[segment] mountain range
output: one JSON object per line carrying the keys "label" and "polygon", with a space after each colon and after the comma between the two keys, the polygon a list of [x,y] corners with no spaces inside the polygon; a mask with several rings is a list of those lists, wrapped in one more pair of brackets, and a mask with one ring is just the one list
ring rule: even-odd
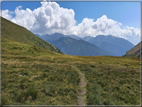
{"label": "mountain range", "polygon": [[44,36],[37,35],[37,36],[50,43],[57,47],[59,50],[65,54],[73,55],[88,56],[104,55],[119,56],[123,56],[126,52],[127,51],[131,49],[134,45],[128,41],[122,38],[115,37],[110,35],[106,36],[102,35],[99,35],[95,37],[91,37],[89,36],[82,38],[77,37],[79,36],[73,35],[65,35],[58,33],[54,33],[56,34],[48,35],[42,35]]}
{"label": "mountain range", "polygon": [[59,39],[58,40],[53,42],[53,45],[57,47],[59,49],[65,54],[75,55],[84,56],[91,56],[106,55],[110,55],[112,54],[98,47],[97,46],[85,41],[80,39],[81,40],[77,40],[70,37],[63,37]]}
{"label": "mountain range", "polygon": [[114,55],[117,56],[121,56],[125,55],[126,51],[130,50],[133,46],[134,48],[134,45],[128,41],[122,38],[115,37],[110,35],[106,36],[102,35],[99,35],[95,37],[89,37],[91,36],[83,38],[83,40],[84,40],[93,44],[101,48],[110,52]]}
{"label": "mountain range", "polygon": [[107,51],[102,49],[95,45],[85,41],[78,37],[74,35],[65,35],[57,33],[56,33],[52,35],[47,35],[41,36],[37,35],[40,37],[44,40],[50,43],[55,46],[62,52],[65,54],[73,55],[86,56],[92,56],[107,55],[112,55],[111,53]]}

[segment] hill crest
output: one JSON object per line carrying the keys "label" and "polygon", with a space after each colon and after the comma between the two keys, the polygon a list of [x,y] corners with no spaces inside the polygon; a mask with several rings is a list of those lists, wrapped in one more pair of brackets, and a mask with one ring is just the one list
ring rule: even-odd
{"label": "hill crest", "polygon": [[56,52],[61,53],[60,50],[59,50],[54,46],[38,37],[31,32],[27,30],[27,29],[23,27],[13,23],[13,22],[8,21],[8,20],[1,17],[1,32],[2,30],[1,35],[2,35],[1,37],[2,41],[5,41],[6,39],[11,41],[20,42],[18,43],[26,44],[39,47],[42,48],[47,49],[47,50]]}

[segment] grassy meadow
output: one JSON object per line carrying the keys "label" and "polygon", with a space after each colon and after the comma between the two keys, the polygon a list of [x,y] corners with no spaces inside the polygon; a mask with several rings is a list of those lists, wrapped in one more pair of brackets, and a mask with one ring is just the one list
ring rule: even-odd
{"label": "grassy meadow", "polygon": [[77,105],[77,100],[79,85],[80,78],[79,77],[79,72],[84,72],[87,84],[86,87],[86,98],[85,100],[87,105],[140,105],[140,63],[139,58],[123,57],[99,56],[90,57],[84,56],[75,56],[65,55],[50,51],[34,46],[6,40],[2,41],[2,104],[14,104],[43,105],[41,104],[48,105]]}

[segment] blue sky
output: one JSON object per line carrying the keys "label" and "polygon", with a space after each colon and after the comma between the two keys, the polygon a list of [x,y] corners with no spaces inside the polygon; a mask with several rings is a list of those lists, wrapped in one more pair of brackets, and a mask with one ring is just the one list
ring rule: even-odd
{"label": "blue sky", "polygon": [[[82,18],[88,17],[86,18],[91,18],[95,19],[95,20],[103,15],[107,15],[109,19],[110,18],[113,19],[122,23],[123,23],[123,26],[128,26],[140,28],[140,3],[138,2],[57,2],[60,6],[65,8],[72,9],[75,11],[75,18],[77,21],[77,23],[79,23],[84,19]],[[7,9],[11,10],[9,11],[14,11],[17,6],[21,6],[24,8],[22,9],[30,8],[32,10],[40,6],[41,6],[40,2],[2,2],[2,10]]]}
{"label": "blue sky", "polygon": [[[138,2],[57,2],[58,5],[59,3],[60,8],[67,8],[68,10],[67,15],[69,12],[71,8],[74,11],[75,15],[72,14],[69,16],[73,17],[76,22],[76,25],[83,23],[91,23],[91,19],[95,19],[92,22],[92,23],[96,24],[94,23],[99,17],[102,22],[104,20],[109,22],[110,20],[108,19],[113,19],[111,20],[116,21],[122,24],[120,27],[120,25],[116,26],[122,28],[123,33],[127,31],[129,32],[128,29],[132,31],[133,28],[139,28],[140,30],[140,3]],[[25,10],[28,8],[33,11],[35,9],[41,7],[41,3],[39,2],[2,2],[2,10],[6,10],[7,9],[14,12],[17,6],[22,6],[22,9]],[[137,44],[139,42],[139,38],[136,38],[137,36],[132,37],[134,32],[130,32],[132,36],[128,37],[128,40],[132,42],[133,44]],[[82,25],[81,25],[76,28],[77,29],[79,29],[78,32],[76,30],[74,34],[78,35],[78,36],[82,35],[87,36],[89,35],[90,36],[94,34],[86,33],[77,33],[82,31],[80,29]],[[16,19],[9,19],[18,24],[20,24],[14,20]],[[132,28],[123,28],[127,26],[130,27],[134,27]],[[54,30],[60,33],[63,31],[56,30]],[[11,14],[13,18],[14,16],[15,18],[15,14]],[[104,15],[108,16],[106,17],[100,18]],[[25,27],[28,25],[22,25]],[[96,22],[100,24],[99,20],[98,22]],[[116,22],[113,22],[113,24],[115,23],[116,25]],[[88,18],[85,20],[83,19]],[[28,28],[29,30],[31,29],[29,28]],[[88,32],[90,30],[89,28]],[[96,32],[95,30],[94,32]],[[126,31],[123,31],[124,30]]]}
{"label": "blue sky", "polygon": [[113,19],[122,23],[123,23],[124,26],[126,26],[139,27],[140,29],[140,3],[136,2],[80,2],[82,3],[78,2],[69,2],[71,3],[63,2],[59,2],[60,6],[68,8],[73,8],[76,14],[75,19],[76,17],[76,20],[80,23],[84,17],[92,18],[96,19],[102,16],[103,15],[107,15],[109,19],[110,18]]}

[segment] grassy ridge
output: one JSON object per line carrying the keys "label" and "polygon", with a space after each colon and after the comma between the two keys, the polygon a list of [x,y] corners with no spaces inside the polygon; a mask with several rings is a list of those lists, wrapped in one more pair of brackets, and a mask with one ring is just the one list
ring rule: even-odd
{"label": "grassy ridge", "polygon": [[138,57],[142,56],[142,52],[141,51],[142,49],[141,44],[142,46],[142,41],[140,42],[134,47],[128,51],[127,52],[125,55],[126,56],[132,56],[130,57],[134,56],[132,57]]}
{"label": "grassy ridge", "polygon": [[29,31],[25,28],[15,24],[5,19],[0,17],[1,19],[1,32],[2,30],[1,35],[2,35],[1,38],[3,40],[9,40],[19,42],[25,44],[27,44],[40,47],[45,49],[57,52],[61,53],[60,52],[57,48],[45,41],[34,35],[33,33]]}

